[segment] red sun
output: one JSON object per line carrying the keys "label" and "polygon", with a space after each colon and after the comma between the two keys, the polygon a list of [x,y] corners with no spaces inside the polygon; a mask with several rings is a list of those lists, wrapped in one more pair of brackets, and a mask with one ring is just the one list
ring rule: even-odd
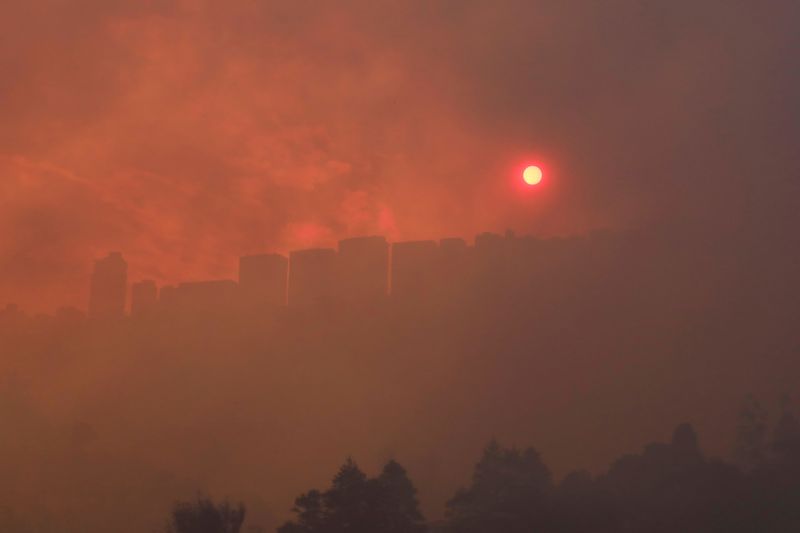
{"label": "red sun", "polygon": [[523,172],[523,179],[526,184],[530,186],[538,185],[542,181],[543,173],[540,167],[532,165],[525,168]]}

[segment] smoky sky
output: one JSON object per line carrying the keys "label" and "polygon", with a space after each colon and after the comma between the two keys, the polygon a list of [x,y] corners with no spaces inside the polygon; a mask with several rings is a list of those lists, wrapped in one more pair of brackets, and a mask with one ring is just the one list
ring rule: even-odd
{"label": "smoky sky", "polygon": [[[85,306],[87,278],[93,260],[111,249],[124,252],[134,277],[160,281],[234,277],[237,255],[334,244],[338,238],[380,233],[394,240],[471,235],[486,230],[561,236],[603,229],[683,228],[687,235],[740,242],[766,256],[791,246],[791,228],[796,224],[800,74],[796,66],[800,43],[796,28],[800,7],[795,1],[535,1],[335,2],[64,0],[4,3],[0,35],[0,298],[38,310],[66,304]],[[543,162],[549,181],[536,194],[520,193],[514,169],[529,159]]]}

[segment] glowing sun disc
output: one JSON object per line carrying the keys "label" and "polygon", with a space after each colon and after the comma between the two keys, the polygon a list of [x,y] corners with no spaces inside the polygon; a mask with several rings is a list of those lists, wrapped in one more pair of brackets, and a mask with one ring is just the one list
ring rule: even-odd
{"label": "glowing sun disc", "polygon": [[537,166],[528,166],[523,173],[523,179],[527,185],[535,185],[541,182],[543,175],[541,168]]}

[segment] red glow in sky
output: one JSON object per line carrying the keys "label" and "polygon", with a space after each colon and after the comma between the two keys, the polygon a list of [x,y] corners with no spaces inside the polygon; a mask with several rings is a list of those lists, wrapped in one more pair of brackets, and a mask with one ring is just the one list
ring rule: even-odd
{"label": "red glow in sky", "polygon": [[[794,217],[795,147],[766,140],[794,138],[785,108],[775,104],[797,84],[785,50],[794,35],[794,2],[773,8],[773,29],[766,33],[751,18],[765,15],[763,6],[743,6],[713,34],[704,23],[686,27],[679,16],[664,22],[660,8],[636,10],[637,24],[622,16],[613,32],[595,20],[606,12],[593,4],[510,2],[502,8],[484,3],[460,3],[420,11],[414,3],[355,0],[309,9],[306,3],[185,0],[178,2],[84,2],[93,9],[78,9],[66,1],[10,2],[0,21],[0,94],[4,111],[0,135],[0,306],[10,300],[29,310],[49,311],[60,305],[84,305],[93,260],[117,249],[126,256],[130,279],[152,279],[161,284],[235,277],[239,255],[335,245],[340,238],[381,234],[394,241],[459,236],[470,239],[479,232],[513,230],[543,237],[586,233],[598,228],[628,228],[652,221],[695,218],[713,222],[753,216],[749,176],[768,165],[774,199],[764,201],[766,215]],[[747,112],[755,125],[728,138],[714,136],[720,127],[747,122]],[[750,68],[730,59],[729,50],[746,44],[753,58]],[[706,112],[725,93],[730,122]],[[543,169],[543,181],[532,187],[523,177],[528,164]],[[566,89],[596,86],[586,99]],[[720,145],[699,150],[712,137]],[[716,21],[715,8],[701,14]],[[586,52],[585,42],[599,43]]]}

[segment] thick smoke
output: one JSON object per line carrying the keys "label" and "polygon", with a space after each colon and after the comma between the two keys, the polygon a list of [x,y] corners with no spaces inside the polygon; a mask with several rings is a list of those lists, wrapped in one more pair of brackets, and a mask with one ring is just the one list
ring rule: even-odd
{"label": "thick smoke", "polygon": [[[82,302],[90,261],[110,249],[121,249],[131,259],[133,276],[170,281],[234,275],[235,257],[242,253],[329,244],[339,237],[378,232],[396,239],[471,234],[488,229],[563,235],[605,227],[640,227],[655,222],[707,228],[708,237],[745,231],[756,241],[794,222],[798,160],[790,141],[797,136],[799,79],[792,62],[799,49],[792,23],[798,16],[796,2],[780,1],[767,6],[744,2],[553,2],[351,2],[330,7],[306,2],[65,2],[53,1],[7,5],[2,24],[0,87],[5,113],[0,127],[2,296],[39,310]],[[534,199],[521,199],[512,185],[512,169],[527,157],[540,158],[550,170],[550,184]]]}

